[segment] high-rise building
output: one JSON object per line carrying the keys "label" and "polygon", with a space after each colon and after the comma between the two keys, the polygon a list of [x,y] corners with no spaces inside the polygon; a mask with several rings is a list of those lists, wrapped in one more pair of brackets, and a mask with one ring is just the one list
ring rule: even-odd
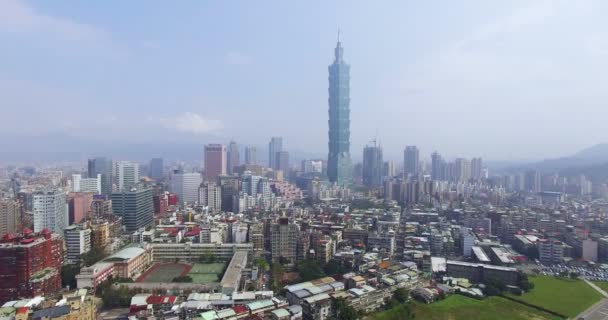
{"label": "high-rise building", "polygon": [[117,161],[115,164],[115,169],[114,174],[118,191],[130,188],[135,185],[139,183],[139,179],[140,175],[139,170],[139,164],[135,162],[131,161]]}
{"label": "high-rise building", "polygon": [[276,161],[276,154],[279,152],[283,151],[282,138],[283,137],[272,137],[270,142],[269,143],[269,155],[268,160],[269,158],[268,167],[277,170],[278,165]]}
{"label": "high-rise building", "polygon": [[93,193],[77,192],[73,192],[68,195],[68,225],[75,223],[80,223],[91,211],[93,199]]}
{"label": "high-rise building", "polygon": [[87,192],[97,194],[101,194],[101,187],[102,175],[97,173],[97,176],[92,178],[82,178],[82,174],[72,174],[72,190],[75,192]]}
{"label": "high-rise building", "polygon": [[383,165],[384,165],[383,161],[382,148],[374,143],[374,145],[370,146],[365,146],[363,154],[363,163],[362,172],[363,184],[368,187],[376,187],[381,185],[382,181]]}
{"label": "high-rise building", "polygon": [[404,172],[406,176],[417,176],[419,172],[419,165],[420,167],[419,158],[419,149],[415,146],[406,146],[404,153]]}
{"label": "high-rise building", "polygon": [[202,177],[200,173],[185,173],[181,170],[177,170],[171,175],[170,191],[177,195],[180,203],[189,203],[191,204],[197,202],[199,199],[199,188],[202,182]]}
{"label": "high-rise building", "polygon": [[240,181],[238,177],[232,176],[221,176],[217,178],[218,184],[221,189],[221,211],[235,211],[235,202],[238,202],[238,198],[240,187]]}
{"label": "high-rise building", "polygon": [[83,229],[76,225],[72,225],[64,229],[64,239],[66,246],[66,256],[68,264],[79,264],[81,255],[86,253],[91,250],[91,229]]}
{"label": "high-rise building", "polygon": [[153,199],[153,193],[151,188],[147,188],[141,185],[137,185],[131,189],[118,192],[112,194],[112,208],[115,215],[122,217],[124,226],[125,226],[127,232],[134,232],[140,228],[152,225],[154,212]]}
{"label": "high-rise building", "polygon": [[445,162],[439,153],[435,151],[435,152],[432,153],[431,158],[431,176],[433,180],[437,181],[441,181],[446,180],[445,174],[445,166],[446,166]]}
{"label": "high-rise building", "polygon": [[0,199],[0,237],[9,233],[16,233],[21,224],[20,209],[19,202],[11,199]]}
{"label": "high-rise building", "polygon": [[526,191],[531,192],[540,192],[541,190],[541,181],[540,172],[539,172],[535,170],[530,170],[526,172],[525,171],[524,180],[524,187]]}
{"label": "high-rise building", "polygon": [[3,278],[0,282],[0,303],[4,303],[15,299],[30,298],[37,296],[49,297],[61,291],[61,267],[63,263],[63,242],[58,234],[51,233],[49,229],[44,229],[38,234],[25,234],[21,237],[5,235],[2,239],[0,247],[0,274]]}
{"label": "high-rise building", "polygon": [[329,107],[329,140],[328,144],[329,150],[328,156],[327,173],[330,182],[334,182],[340,185],[349,184],[352,180],[352,172],[350,152],[350,67],[343,59],[343,49],[339,38],[334,53],[335,61],[328,67],[329,75],[329,97],[328,101]]}
{"label": "high-rise building", "polygon": [[482,158],[473,158],[471,161],[471,177],[474,181],[478,181],[483,179],[483,163]]}
{"label": "high-rise building", "polygon": [[217,185],[214,183],[205,183],[200,186],[199,193],[199,204],[204,207],[208,208],[209,212],[221,212],[222,208],[222,199],[221,186]]}
{"label": "high-rise building", "polygon": [[275,154],[276,156],[275,166],[276,166],[275,170],[279,170],[283,171],[284,176],[287,176],[289,172],[289,152],[285,151],[280,151]]}
{"label": "high-rise building", "polygon": [[455,175],[455,179],[459,182],[468,182],[471,178],[471,163],[468,159],[460,158],[459,158],[454,161],[455,170],[454,175]]}
{"label": "high-rise building", "polygon": [[101,174],[101,193],[105,195],[109,195],[112,193],[113,179],[114,170],[111,159],[103,157],[99,157],[88,160],[88,178],[96,178],[98,174]]}
{"label": "high-rise building", "polygon": [[162,158],[154,158],[150,160],[149,167],[149,176],[156,181],[161,181],[163,178],[164,167],[163,160]]}
{"label": "high-rise building", "polygon": [[240,154],[238,146],[236,142],[234,141],[230,141],[227,151],[227,172],[230,176],[234,174],[234,167],[236,167],[240,165]]}
{"label": "high-rise building", "polygon": [[383,176],[391,178],[395,176],[396,175],[396,171],[395,162],[391,160],[384,162]]}
{"label": "high-rise building", "polygon": [[204,176],[207,181],[215,181],[216,178],[221,175],[225,175],[227,172],[227,150],[225,146],[221,144],[209,144],[205,146],[204,159]]}
{"label": "high-rise building", "polygon": [[310,159],[312,160],[302,160],[301,165],[301,171],[304,173],[322,173],[323,171],[323,160],[319,159],[314,160]]}
{"label": "high-rise building", "polygon": [[68,206],[66,200],[66,194],[60,190],[46,190],[44,191],[38,191],[33,194],[34,231],[39,232],[44,229],[48,229],[55,233],[62,235],[64,230],[68,223]]}
{"label": "high-rise building", "polygon": [[250,165],[256,165],[257,163],[257,148],[254,146],[247,146],[245,149],[245,164]]}
{"label": "high-rise building", "polygon": [[290,224],[287,217],[283,217],[279,219],[278,223],[273,224],[271,228],[271,253],[273,262],[281,262],[281,264],[288,266],[292,266],[296,263],[297,255],[298,225],[291,223]]}

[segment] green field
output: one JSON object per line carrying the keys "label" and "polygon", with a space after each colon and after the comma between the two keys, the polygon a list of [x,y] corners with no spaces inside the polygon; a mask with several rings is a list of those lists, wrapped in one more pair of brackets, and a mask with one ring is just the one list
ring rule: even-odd
{"label": "green field", "polygon": [[171,282],[173,278],[180,276],[186,269],[188,265],[176,264],[159,264],[152,267],[143,277],[139,282],[152,283]]}
{"label": "green field", "polygon": [[607,292],[608,292],[608,282],[604,281],[594,281],[592,282],[603,290]]}
{"label": "green field", "polygon": [[581,280],[562,279],[546,276],[530,276],[530,280],[534,283],[535,287],[530,292],[520,296],[510,295],[514,298],[534,305],[539,306],[570,317],[574,317],[600,300],[601,296],[596,290]]}
{"label": "green field", "polygon": [[205,284],[212,283],[216,283],[220,281],[220,277],[224,269],[224,263],[220,263],[200,264],[197,263],[192,266],[192,268],[188,274],[193,279],[193,283],[200,283]]}
{"label": "green field", "polygon": [[[466,320],[470,319],[483,320],[558,320],[559,318],[537,310],[500,297],[490,297],[483,300],[479,300],[459,295],[452,295],[444,300],[428,305],[420,303],[412,303],[412,310],[416,319],[435,320]],[[402,307],[398,307],[372,316],[371,320],[393,320],[402,319],[403,311]]]}

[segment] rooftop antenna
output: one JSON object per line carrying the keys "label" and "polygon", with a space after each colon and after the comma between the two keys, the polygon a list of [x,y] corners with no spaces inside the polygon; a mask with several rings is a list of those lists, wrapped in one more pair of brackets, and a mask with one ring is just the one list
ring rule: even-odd
{"label": "rooftop antenna", "polygon": [[340,28],[338,28],[337,41],[338,42],[340,42]]}

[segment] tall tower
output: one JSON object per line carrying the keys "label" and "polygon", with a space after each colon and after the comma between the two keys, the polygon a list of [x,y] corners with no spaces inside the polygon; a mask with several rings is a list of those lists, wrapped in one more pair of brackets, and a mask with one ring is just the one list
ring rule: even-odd
{"label": "tall tower", "polygon": [[328,157],[327,172],[330,182],[335,182],[340,185],[344,185],[350,183],[352,179],[352,174],[350,152],[350,84],[350,67],[343,59],[343,50],[339,37],[335,50],[335,61],[328,67],[329,75],[329,96],[328,100],[329,108],[329,152]]}

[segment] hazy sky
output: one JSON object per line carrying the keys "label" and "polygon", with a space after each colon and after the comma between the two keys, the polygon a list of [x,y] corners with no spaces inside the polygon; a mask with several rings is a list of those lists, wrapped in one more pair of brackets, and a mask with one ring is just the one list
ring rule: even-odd
{"label": "hazy sky", "polygon": [[482,156],[492,159],[527,159],[566,155],[596,143],[608,142],[608,89],[608,1],[325,1],[75,1],[69,0],[35,1],[1,0],[0,7],[0,132],[6,137],[55,133],[126,142],[167,141],[227,142],[232,137],[242,144],[266,144],[270,136],[283,136],[286,149],[327,153],[327,65],[332,62],[337,30],[341,28],[346,61],[351,65],[351,130],[353,158],[360,158],[363,145],[377,136],[382,143],[386,157],[400,159],[404,145],[417,144],[425,156],[435,149],[448,156]]}

